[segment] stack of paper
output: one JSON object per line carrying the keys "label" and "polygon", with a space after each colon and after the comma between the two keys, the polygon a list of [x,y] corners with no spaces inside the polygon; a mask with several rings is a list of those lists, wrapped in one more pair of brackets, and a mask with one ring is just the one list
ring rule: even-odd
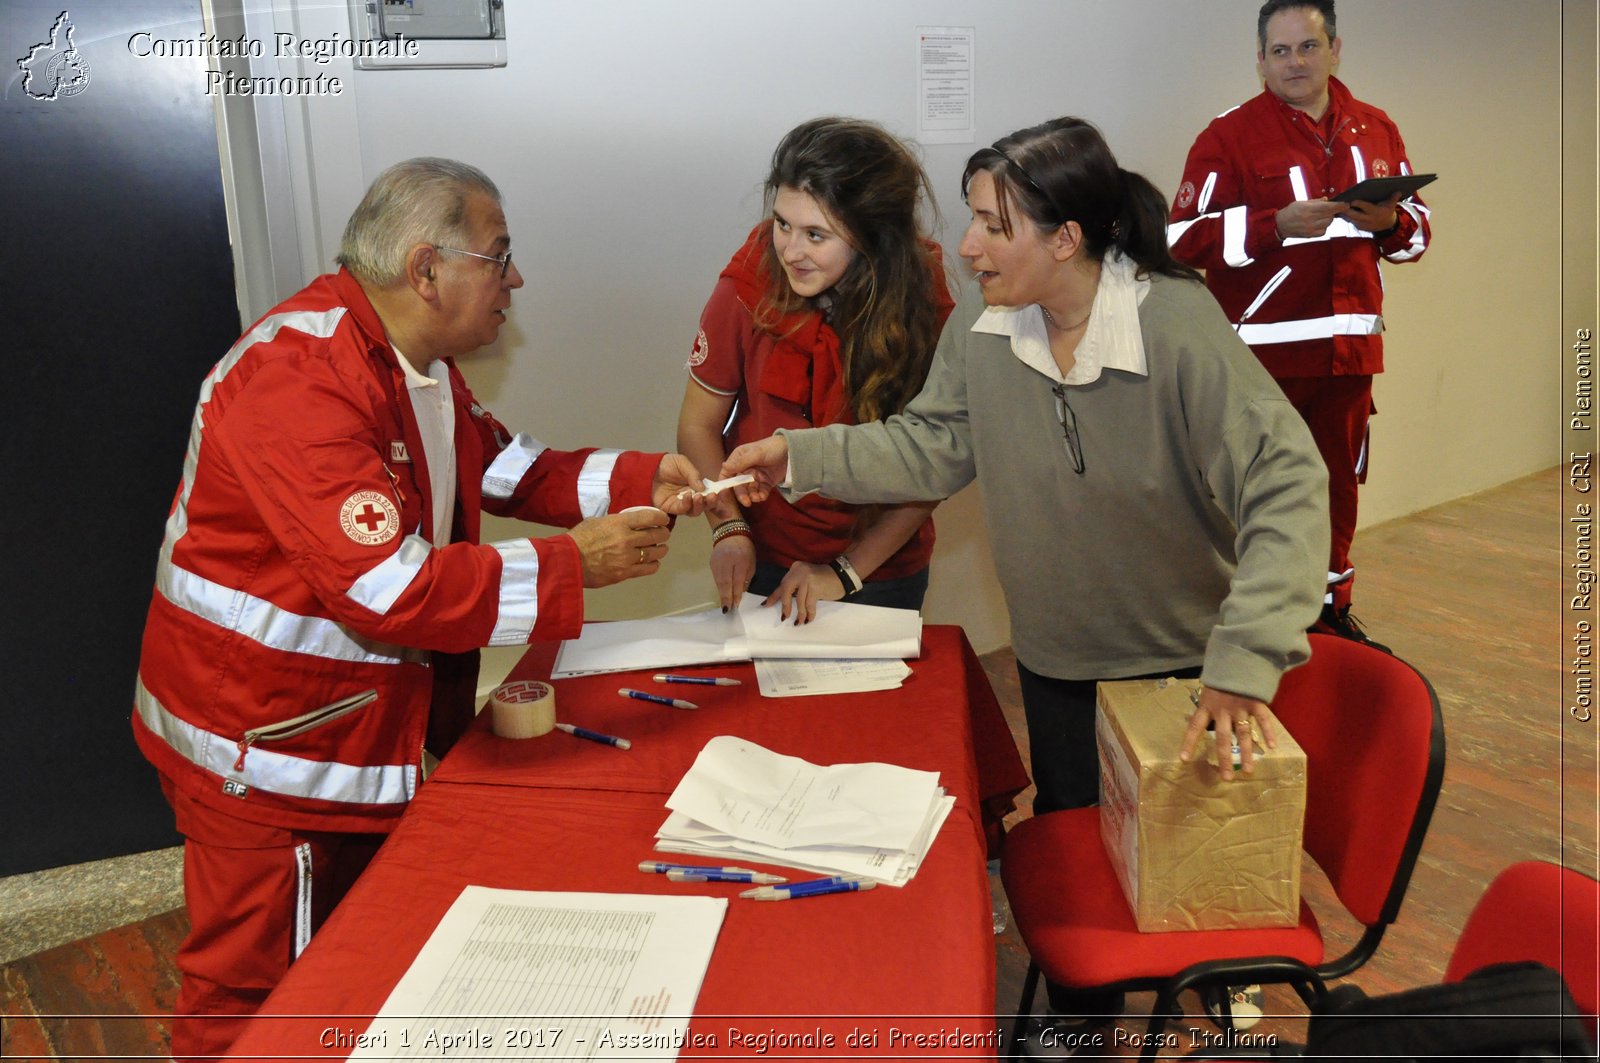
{"label": "stack of paper", "polygon": [[938,784],[937,774],[879,763],[818,766],[797,758],[778,754],[738,737],[720,736],[709,741],[666,803],[672,812],[656,834],[658,850],[712,857],[732,864],[739,857],[836,874],[855,875],[898,887],[911,880],[954,802]]}
{"label": "stack of paper", "polygon": [[835,602],[820,602],[814,620],[802,626],[782,621],[779,607],[762,607],[760,598],[745,594],[737,611],[723,614],[718,607],[697,613],[640,620],[585,624],[580,638],[562,643],[552,675],[557,678],[587,673],[668,667],[769,658],[915,658],[920,652],[921,616],[917,611]]}

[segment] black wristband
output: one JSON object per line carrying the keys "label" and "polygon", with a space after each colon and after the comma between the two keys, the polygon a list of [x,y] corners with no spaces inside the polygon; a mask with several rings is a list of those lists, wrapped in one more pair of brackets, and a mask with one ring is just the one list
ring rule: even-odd
{"label": "black wristband", "polygon": [[865,586],[845,556],[840,555],[828,564],[839,579],[844,592],[843,597],[847,599],[858,593]]}

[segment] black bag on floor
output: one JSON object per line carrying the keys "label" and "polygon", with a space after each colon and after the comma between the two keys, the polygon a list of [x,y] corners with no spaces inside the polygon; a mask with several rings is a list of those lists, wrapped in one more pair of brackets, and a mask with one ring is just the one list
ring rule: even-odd
{"label": "black bag on floor", "polygon": [[1321,1058],[1407,1060],[1594,1060],[1596,1056],[1577,1007],[1558,972],[1541,964],[1529,962],[1488,966],[1455,983],[1434,985],[1375,997],[1365,997],[1355,986],[1340,986],[1310,1018],[1305,1056]]}

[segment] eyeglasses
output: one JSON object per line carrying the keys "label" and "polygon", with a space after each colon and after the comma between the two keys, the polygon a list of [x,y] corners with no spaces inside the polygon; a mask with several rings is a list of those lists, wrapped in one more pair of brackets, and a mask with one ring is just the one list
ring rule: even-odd
{"label": "eyeglasses", "polygon": [[440,245],[432,245],[435,250],[461,254],[497,263],[500,267],[500,275],[503,279],[507,275],[512,258],[512,253],[509,249],[501,255],[497,256],[486,255],[461,249]]}
{"label": "eyeglasses", "polygon": [[1055,384],[1051,386],[1055,397],[1056,413],[1064,433],[1065,444],[1075,472],[1080,475],[1084,474],[1085,468],[1081,439],[1078,431],[1076,415],[1066,400],[1066,384]]}

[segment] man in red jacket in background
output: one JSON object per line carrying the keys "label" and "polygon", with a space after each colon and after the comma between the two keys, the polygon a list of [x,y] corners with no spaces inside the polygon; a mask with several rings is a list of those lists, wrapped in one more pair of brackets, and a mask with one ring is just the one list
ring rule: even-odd
{"label": "man in red jacket in background", "polygon": [[[176,500],[166,525],[143,642],[133,720],[136,741],[157,769],[185,842],[185,892],[192,929],[176,957],[183,979],[171,1035],[177,1060],[221,1055],[369,860],[420,784],[424,758],[442,755],[473,716],[479,648],[578,636],[583,620],[583,590],[654,573],[667,550],[668,516],[701,511],[698,473],[682,456],[595,449],[561,452],[506,429],[476,402],[453,361],[495,341],[520,277],[498,190],[480,170],[451,160],[423,158],[397,164],[378,177],[347,224],[336,274],[325,275],[257,321],[202,382]],[[564,535],[478,543],[483,511],[572,529]]]}
{"label": "man in red jacket in background", "polygon": [[1324,609],[1315,629],[1375,645],[1349,614],[1354,571],[1349,552],[1356,525],[1358,485],[1366,480],[1373,375],[1382,371],[1382,287],[1378,262],[1413,262],[1425,252],[1430,238],[1429,209],[1416,197],[1345,203],[1332,198],[1360,180],[1412,173],[1399,130],[1383,111],[1357,100],[1333,74],[1340,52],[1333,0],[1268,0],[1258,15],[1258,70],[1266,84],[1263,93],[1213,120],[1192,146],[1172,210],[1169,240],[1176,258],[1206,271],[1207,284],[1237,329],[1306,421],[1329,469],[1332,544]]}

